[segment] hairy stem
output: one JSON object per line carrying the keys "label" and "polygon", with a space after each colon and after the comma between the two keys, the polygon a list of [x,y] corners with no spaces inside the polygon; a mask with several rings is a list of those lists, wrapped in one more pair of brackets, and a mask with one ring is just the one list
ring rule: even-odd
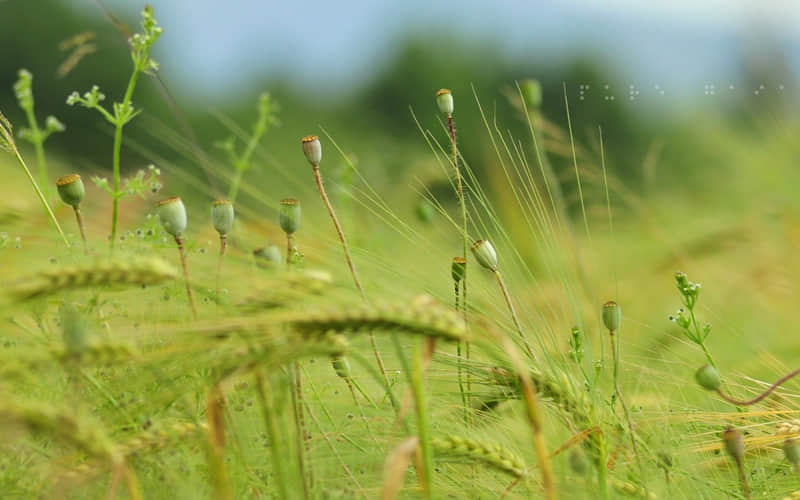
{"label": "hairy stem", "polygon": [[[463,375],[462,350],[462,344],[460,340],[457,343],[457,364],[458,382],[464,415],[465,425],[469,426],[469,408],[467,396],[465,389]],[[454,285],[455,311],[459,312],[459,282],[455,280]]]}
{"label": "hairy stem", "polygon": [[183,240],[179,236],[175,236],[175,241],[178,247],[184,277],[188,300],[192,311],[193,317],[196,321],[197,317],[197,310],[189,276]]}
{"label": "hairy stem", "polygon": [[426,499],[432,498],[433,478],[433,450],[431,445],[427,417],[423,378],[423,364],[424,348],[414,356],[414,364],[411,376],[411,387],[414,395],[417,418],[417,428],[423,464],[423,475],[422,479],[423,493]]}
{"label": "hairy stem", "polygon": [[293,235],[288,233],[286,235],[287,242],[286,261],[287,270],[290,270],[291,268],[293,249]]}
{"label": "hairy stem", "polygon": [[735,459],[738,472],[739,480],[741,485],[742,491],[744,495],[746,500],[751,500],[751,495],[744,467],[743,461],[741,457],[737,457]]}
{"label": "hairy stem", "polygon": [[[366,301],[366,296],[355,267],[349,249],[344,232],[326,193],[322,180],[318,165],[314,165],[313,170],[317,186],[323,201],[328,211],[336,230],[344,251],[347,263],[351,273],[354,282],[360,294],[363,301]],[[384,363],[377,347],[374,334],[370,331],[370,339],[374,355],[378,364],[380,371],[386,382],[386,387],[390,387],[388,376],[386,372]]]}
{"label": "hairy stem", "polygon": [[613,378],[615,394],[621,403],[628,428],[633,452],[640,470],[641,481],[644,489],[647,490],[645,482],[646,479],[640,455],[639,454],[635,435],[629,410],[620,387],[618,374],[620,358],[620,342],[615,330],[609,330],[609,336],[611,344],[611,348],[613,355]]}
{"label": "hairy stem", "polygon": [[537,359],[523,332],[521,324],[514,307],[513,302],[505,283],[499,270],[494,269],[494,272],[499,286],[502,292],[511,316],[518,333],[525,346],[526,349],[532,358]]}
{"label": "hairy stem", "polygon": [[81,213],[79,206],[77,205],[73,207],[76,218],[77,223],[83,243],[85,255],[89,255],[89,251],[84,225]]}
{"label": "hairy stem", "polygon": [[222,268],[227,246],[227,236],[221,233],[220,238],[220,250],[217,268],[216,283],[216,295],[217,303],[221,302],[220,301],[221,279]]}

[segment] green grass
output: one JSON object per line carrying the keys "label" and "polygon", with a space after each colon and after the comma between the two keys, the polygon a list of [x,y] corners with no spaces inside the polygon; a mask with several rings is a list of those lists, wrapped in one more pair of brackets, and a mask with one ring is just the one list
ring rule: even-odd
{"label": "green grass", "polygon": [[[535,116],[530,137],[510,137],[478,100],[460,97],[456,109],[476,105],[483,115],[490,158],[459,157],[470,239],[490,238],[520,323],[516,325],[491,273],[469,258],[468,329],[455,312],[450,264],[463,250],[463,221],[457,196],[435,198],[416,174],[455,182],[449,126],[437,117],[432,95],[430,109],[414,111],[422,145],[430,148],[400,185],[358,169],[346,155],[352,145],[334,143],[336,131],[320,130],[324,153],[320,168],[340,217],[368,302],[354,286],[342,248],[297,141],[296,155],[271,159],[270,171],[248,170],[248,181],[240,184],[242,168],[213,171],[219,186],[238,186],[240,198],[217,293],[218,239],[208,213],[217,194],[186,169],[149,153],[157,144],[124,144],[156,162],[170,193],[184,198],[190,219],[184,237],[199,317],[193,320],[182,281],[168,276],[147,284],[106,273],[96,280],[75,278],[78,268],[96,269],[107,253],[108,216],[114,203],[101,189],[88,184],[83,209],[91,254],[83,255],[70,207],[52,204],[73,247],[62,246],[12,156],[0,157],[0,167],[9,195],[0,206],[0,279],[6,285],[0,298],[0,420],[3,424],[0,483],[4,497],[250,498],[303,497],[324,498],[431,497],[528,498],[546,495],[532,422],[538,422],[554,476],[553,492],[561,498],[620,498],[647,494],[660,498],[736,498],[742,496],[734,462],[727,457],[719,434],[730,424],[745,432],[744,465],[754,497],[779,498],[800,489],[800,478],[783,456],[778,425],[798,417],[795,380],[757,405],[740,411],[694,383],[694,373],[707,356],[666,318],[682,305],[672,277],[678,269],[704,284],[695,314],[715,327],[705,342],[720,371],[726,392],[745,400],[796,366],[795,320],[800,268],[794,264],[800,236],[800,205],[795,192],[798,125],[787,121],[744,134],[723,122],[698,116],[696,126],[710,132],[695,142],[717,162],[695,170],[659,163],[656,177],[663,188],[643,187],[618,176],[605,150],[538,127]],[[156,256],[180,269],[173,242],[155,220],[155,198],[124,204],[114,253],[120,263]],[[289,272],[284,265],[258,266],[250,252],[271,242],[284,249],[277,202],[288,195],[302,201],[303,221],[293,240],[299,253]],[[615,362],[600,310],[609,299],[621,304],[618,382],[630,414],[613,401]],[[297,367],[301,371],[309,449],[300,454],[292,397]],[[352,378],[369,398],[351,390],[330,364],[331,355],[349,359]],[[224,442],[207,413],[218,385],[223,395]],[[354,178],[343,197],[327,173],[344,163]],[[539,414],[524,402],[517,368],[534,383]],[[554,187],[549,167],[566,150],[567,175]],[[418,219],[413,211],[422,196],[435,210],[430,222]],[[68,170],[69,159],[48,156],[53,179]],[[371,333],[386,365],[389,389],[372,355]],[[469,377],[471,407],[465,411],[459,369]],[[581,331],[582,354],[569,355],[573,327]],[[253,139],[246,165],[267,157]],[[437,338],[430,365],[422,353],[427,338]],[[471,357],[457,356],[456,342],[470,339]],[[476,160],[486,164],[483,183],[470,166]],[[46,289],[32,297],[13,292],[35,286]],[[180,150],[185,144],[166,135],[166,144]],[[523,345],[517,330],[525,332],[532,354]]]}

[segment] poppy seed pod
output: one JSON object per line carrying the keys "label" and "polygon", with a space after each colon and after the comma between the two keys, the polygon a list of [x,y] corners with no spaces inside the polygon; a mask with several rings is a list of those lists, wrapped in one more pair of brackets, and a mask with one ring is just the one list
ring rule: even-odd
{"label": "poppy seed pod", "polygon": [[452,263],[451,268],[451,272],[453,280],[457,283],[461,281],[464,277],[466,273],[466,268],[467,260],[462,257],[454,257]]}
{"label": "poppy seed pod", "polygon": [[291,198],[287,198],[280,201],[279,221],[281,227],[286,234],[291,235],[296,232],[299,227],[301,219],[301,208],[300,203],[297,199]]}
{"label": "poppy seed pod", "polygon": [[212,202],[211,216],[213,225],[216,231],[222,236],[226,236],[232,228],[235,216],[233,204],[229,200],[220,198]]}
{"label": "poppy seed pod", "polygon": [[497,270],[498,261],[496,252],[491,243],[487,240],[479,240],[472,244],[471,251],[480,265],[494,272]]}
{"label": "poppy seed pod", "polygon": [[739,460],[744,457],[745,448],[742,434],[736,429],[730,426],[722,433],[722,438],[726,452],[734,459]]}
{"label": "poppy seed pod", "polygon": [[64,203],[71,206],[76,207],[81,203],[85,193],[85,188],[80,176],[77,174],[71,174],[60,177],[56,182],[56,184],[59,195]]}
{"label": "poppy seed pod", "polygon": [[301,138],[302,147],[304,154],[311,165],[317,167],[321,161],[322,153],[322,148],[319,139],[316,135],[309,135]]}
{"label": "poppy seed pod", "polygon": [[711,364],[706,364],[697,370],[695,374],[695,379],[700,386],[707,390],[713,391],[718,389],[722,383],[718,372]]}
{"label": "poppy seed pod", "polygon": [[800,442],[795,438],[789,438],[784,441],[783,446],[783,450],[787,461],[794,465],[800,465]]}
{"label": "poppy seed pod", "polygon": [[452,115],[454,108],[454,103],[452,94],[449,89],[443,88],[436,92],[436,101],[439,108],[442,113],[446,115]]}
{"label": "poppy seed pod", "polygon": [[621,322],[621,307],[614,301],[608,301],[603,305],[602,314],[602,319],[605,326],[609,331],[614,332],[618,330]]}
{"label": "poppy seed pod", "polygon": [[161,222],[166,232],[177,238],[185,231],[187,224],[187,216],[185,207],[182,201],[179,197],[171,197],[158,202],[158,214]]}

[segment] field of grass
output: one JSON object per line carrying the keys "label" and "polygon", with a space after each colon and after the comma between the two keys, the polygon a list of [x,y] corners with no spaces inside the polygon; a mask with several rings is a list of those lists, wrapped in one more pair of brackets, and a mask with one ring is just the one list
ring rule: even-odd
{"label": "field of grass", "polygon": [[[200,160],[187,139],[164,133],[160,140],[186,156],[183,165],[152,155],[154,166],[121,164],[120,187],[91,181],[92,172],[50,155],[46,175],[37,175],[43,154],[10,130],[0,166],[5,193],[0,204],[0,419],[2,426],[0,489],[3,498],[716,498],[794,498],[800,490],[798,383],[792,378],[754,405],[735,405],[723,398],[753,399],[796,366],[800,347],[795,339],[800,269],[794,257],[800,244],[798,123],[786,118],[760,119],[747,134],[725,121],[699,115],[693,121],[695,151],[703,152],[688,169],[654,157],[642,158],[645,183],[619,176],[596,127],[585,145],[540,116],[524,85],[512,101],[529,121],[529,135],[511,138],[477,98],[457,95],[455,110],[472,107],[485,116],[487,158],[453,157],[447,105],[431,95],[429,110],[414,110],[421,139],[430,151],[401,175],[384,176],[351,162],[350,145],[337,143],[336,132],[308,124],[318,141],[297,138],[296,154],[275,158],[259,144],[275,113],[263,97],[258,118],[225,147],[228,161],[212,168],[213,186],[196,171]],[[86,189],[79,206],[86,233],[85,249],[67,193],[56,189],[57,177],[79,173]],[[137,120],[123,104],[108,121],[120,132],[119,145],[147,155],[149,145],[126,143],[121,128]],[[316,165],[349,246],[345,249],[313,175]],[[696,383],[695,372],[708,363],[716,365],[718,393]],[[133,48],[140,78],[151,71],[147,37]],[[214,199],[238,197],[230,227]],[[450,182],[452,193],[437,197],[425,188],[431,178]],[[66,235],[63,241],[33,187],[36,182]],[[454,281],[453,257],[466,258],[466,279]],[[556,175],[549,168],[552,159],[569,160],[571,168]],[[489,240],[497,255],[496,269],[484,243],[469,251],[477,240]],[[480,182],[471,166],[484,163]],[[220,226],[225,237],[225,254],[220,256]],[[183,204],[158,202],[179,195]],[[154,33],[145,16],[144,35]],[[583,131],[595,124],[570,123]]]}

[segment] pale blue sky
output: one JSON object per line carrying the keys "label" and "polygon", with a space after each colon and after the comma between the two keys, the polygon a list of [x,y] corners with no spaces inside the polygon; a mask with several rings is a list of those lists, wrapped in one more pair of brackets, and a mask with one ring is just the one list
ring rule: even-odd
{"label": "pale blue sky", "polygon": [[[734,83],[736,54],[742,48],[758,51],[763,48],[762,38],[768,33],[791,57],[795,72],[800,66],[800,2],[785,0],[736,1],[732,0],[551,0],[535,1],[513,0],[441,2],[410,0],[399,2],[377,2],[364,0],[283,2],[248,0],[149,0],[166,31],[158,52],[166,76],[176,83],[187,83],[200,96],[245,89],[248,76],[270,76],[287,75],[316,88],[321,80],[333,91],[351,88],[388,60],[398,40],[408,33],[451,32],[475,40],[490,40],[505,48],[512,56],[556,63],[569,60],[569,54],[590,51],[611,62],[628,83],[652,92],[656,85],[673,95],[702,94],[707,83],[714,83],[718,90]],[[134,20],[141,3],[131,0],[106,0],[109,5],[129,20]],[[76,9],[96,11],[92,0],[68,0]]]}

